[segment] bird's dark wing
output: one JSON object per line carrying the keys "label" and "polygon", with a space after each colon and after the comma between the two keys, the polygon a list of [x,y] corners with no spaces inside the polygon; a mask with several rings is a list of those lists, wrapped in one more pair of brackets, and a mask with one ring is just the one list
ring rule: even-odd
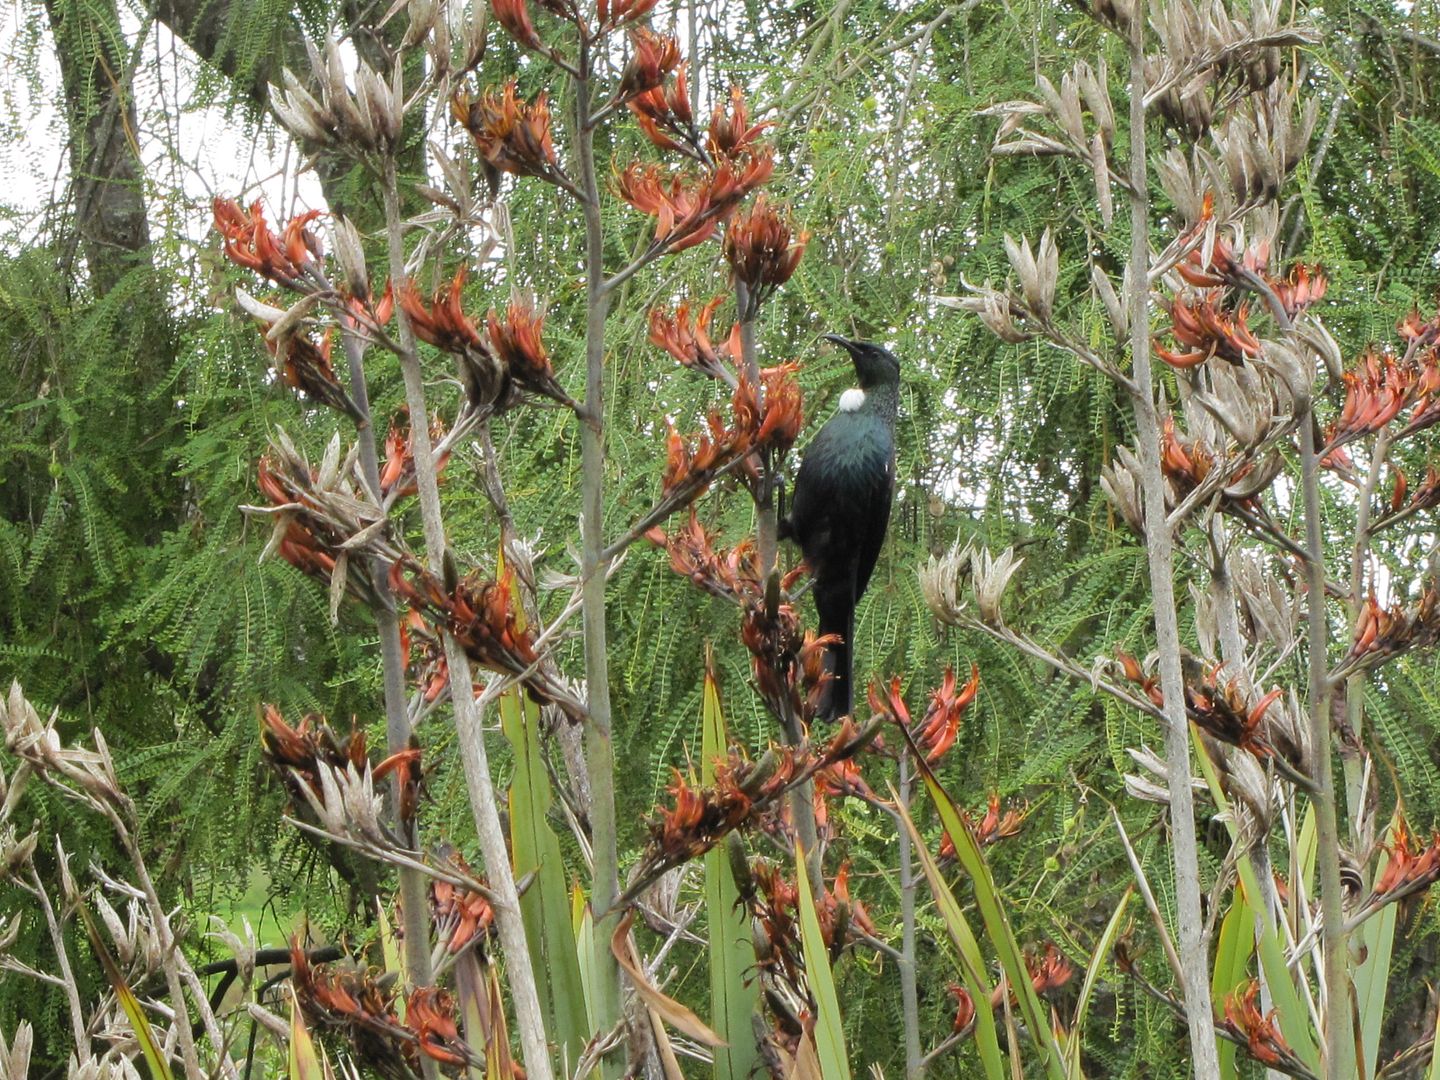
{"label": "bird's dark wing", "polygon": [[863,595],[870,580],[886,535],[893,498],[895,479],[895,460],[891,454],[883,485],[872,493],[874,510],[865,517],[859,538],[856,586],[856,598]]}
{"label": "bird's dark wing", "polygon": [[856,600],[868,583],[886,533],[894,484],[893,444],[887,431],[879,430],[865,418],[839,414],[826,424],[807,448],[794,484],[787,530],[800,545],[813,571],[822,575],[828,569],[854,566]]}

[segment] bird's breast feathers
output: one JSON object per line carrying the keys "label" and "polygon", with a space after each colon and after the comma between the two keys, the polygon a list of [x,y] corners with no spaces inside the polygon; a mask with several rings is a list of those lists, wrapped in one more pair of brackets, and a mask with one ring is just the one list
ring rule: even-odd
{"label": "bird's breast feathers", "polygon": [[841,413],[852,413],[857,411],[864,405],[866,398],[865,392],[857,386],[843,392],[839,400],[838,407]]}

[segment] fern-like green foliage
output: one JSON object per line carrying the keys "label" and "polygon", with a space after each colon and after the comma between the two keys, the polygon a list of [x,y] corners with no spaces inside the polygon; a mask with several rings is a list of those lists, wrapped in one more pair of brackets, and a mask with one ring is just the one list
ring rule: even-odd
{"label": "fern-like green foliage", "polygon": [[[960,537],[996,546],[1033,539],[1013,595],[1014,620],[1051,648],[1078,658],[1150,648],[1143,554],[1098,494],[1098,469],[1130,434],[1126,404],[1068,358],[1039,345],[1001,346],[972,319],[938,307],[934,297],[1007,274],[1002,238],[1056,228],[1062,248],[1061,296],[1094,333],[1102,317],[1076,270],[1088,250],[1122,261],[1127,224],[1101,225],[1088,172],[989,156],[995,122],[976,110],[1033,93],[1035,70],[1054,71],[1105,46],[1083,13],[1049,4],[962,5],[928,34],[892,47],[944,11],[939,0],[796,6],[759,0],[736,8],[695,4],[707,49],[692,78],[712,98],[735,80],[780,123],[778,191],[812,235],[798,274],[767,308],[759,331],[762,364],[799,359],[811,431],[849,383],[848,364],[816,339],[827,330],[885,339],[904,362],[898,496],[890,539],[858,619],[857,668],[863,678],[901,674],[914,711],[948,666],[980,665],[983,689],[940,776],[961,805],[979,809],[991,791],[1030,807],[1024,832],[989,853],[1022,941],[1056,940],[1077,961],[1091,948],[1130,874],[1103,801],[1119,797],[1128,748],[1160,739],[1152,724],[985,638],[938,632],[918,593],[916,566]],[[278,903],[337,931],[350,903],[328,856],[279,826],[280,798],[256,768],[255,714],[261,700],[379,729],[380,691],[373,622],[356,610],[331,627],[323,590],[283,565],[257,563],[266,531],[237,508],[254,499],[253,469],[274,426],[316,451],[335,428],[276,383],[251,326],[200,302],[228,284],[178,237],[163,270],[137,269],[99,300],[56,272],[52,236],[0,261],[0,348],[8,378],[0,395],[0,677],[22,676],[31,699],[59,707],[65,725],[102,727],[143,810],[147,843],[171,897],[197,889],[197,909],[239,894],[257,869],[284,886]],[[1440,114],[1425,88],[1431,58],[1380,45],[1402,14],[1378,3],[1330,6],[1323,46],[1305,62],[1325,111],[1340,102],[1323,161],[1312,159],[1286,219],[1298,256],[1324,261],[1332,279],[1326,317],[1350,353],[1389,332],[1409,304],[1430,302],[1440,281]],[[672,574],[662,553],[639,545],[611,583],[609,619],[623,863],[639,852],[648,810],[698,751],[703,645],[714,646],[731,732],[757,753],[778,734],[754,694],[734,610]],[[650,268],[624,286],[607,334],[607,530],[618,535],[657,495],[666,415],[687,431],[726,396],[647,344],[647,308],[712,295],[729,287],[709,247]],[[579,222],[540,185],[505,184],[516,242],[500,274],[474,276],[466,308],[479,312],[525,287],[549,302],[547,342],[568,391],[582,390],[583,297],[573,278]],[[575,425],[564,412],[518,409],[492,425],[517,528],[537,540],[542,566],[570,572],[580,485]],[[1416,821],[1436,820],[1440,700],[1432,657],[1394,664],[1368,700],[1370,717]],[[225,4],[213,69],[195,97],[255,118],[252,81],[301,27],[318,36],[334,14],[327,4]],[[1174,1018],[1134,988],[1118,983],[1096,999],[1087,1073],[1119,1079],[1186,1075]],[[903,1073],[895,967],[856,954],[837,967],[853,1060]],[[876,913],[898,910],[893,826],[859,803],[836,808],[837,855],[853,861],[852,891]],[[499,533],[467,449],[449,464],[444,488],[451,539],[462,564],[492,567]],[[433,766],[424,827],[473,855],[472,826],[447,718],[419,731]],[[941,927],[922,910],[922,1017],[938,1042],[954,1014]],[[0,1028],[23,1014],[56,1041],[65,1029],[59,1000],[11,979],[0,990]],[[721,484],[696,511],[733,543],[754,530],[748,499]],[[109,842],[35,792],[26,802],[83,859]],[[522,95],[539,90],[539,71],[494,39],[477,77],[488,84],[518,71]],[[615,265],[647,238],[649,224],[612,199],[605,216]],[[361,172],[326,178],[333,202],[373,214],[375,191]],[[402,400],[397,371],[373,354],[369,376],[378,419]],[[1164,866],[1164,839],[1147,810],[1130,808],[1143,860]],[[703,1009],[709,985],[701,967],[684,970],[669,991]],[[445,360],[425,356],[437,408],[454,409]],[[652,153],[632,131],[604,149],[620,162]],[[1397,574],[1418,557],[1399,547],[1381,553]],[[1434,932],[1411,939],[1418,963],[1434,952]],[[44,945],[27,937],[21,957],[44,967]],[[562,646],[562,664],[580,671],[578,642]],[[977,1063],[963,1047],[952,1072],[967,1076]],[[446,271],[471,256],[457,247]]]}

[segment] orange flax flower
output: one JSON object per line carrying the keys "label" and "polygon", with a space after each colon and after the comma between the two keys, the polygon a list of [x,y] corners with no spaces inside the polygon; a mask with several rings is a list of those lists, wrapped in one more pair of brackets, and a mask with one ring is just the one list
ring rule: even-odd
{"label": "orange flax flower", "polygon": [[759,303],[791,278],[804,252],[810,234],[802,231],[796,236],[788,213],[783,214],[771,205],[765,196],[761,195],[750,209],[737,214],[732,218],[724,240],[724,254],[737,280],[745,284],[751,295],[753,303]]}
{"label": "orange flax flower", "polygon": [[401,288],[399,302],[417,337],[443,351],[462,354],[468,349],[484,347],[481,335],[474,322],[464,313],[462,305],[462,292],[468,269],[461,265],[448,286],[438,290],[427,305],[412,280],[407,280]]}
{"label": "orange flax flower", "polygon": [[547,94],[541,93],[532,104],[518,100],[516,82],[511,78],[497,94],[493,89],[486,89],[477,101],[462,92],[452,100],[452,113],[472,136],[482,156],[495,169],[523,176],[535,176],[552,180],[561,175],[551,133],[551,117]]}
{"label": "orange flax flower", "polygon": [[681,59],[678,41],[672,36],[659,34],[647,27],[637,26],[629,32],[633,52],[622,74],[617,92],[622,101],[661,87],[666,78],[677,69]]}

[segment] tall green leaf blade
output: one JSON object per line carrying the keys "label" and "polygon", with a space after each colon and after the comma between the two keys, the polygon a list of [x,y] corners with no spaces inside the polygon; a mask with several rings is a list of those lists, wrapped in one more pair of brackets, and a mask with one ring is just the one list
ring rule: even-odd
{"label": "tall green leaf blade", "polygon": [[128,985],[118,964],[102,936],[87,905],[82,900],[79,904],[79,911],[93,948],[128,1020],[146,1061],[152,1080],[174,1080],[168,1061],[138,999]]}
{"label": "tall green leaf blade", "polygon": [[519,903],[540,995],[550,1015],[546,1026],[551,1038],[564,1047],[571,1068],[580,1060],[590,1031],[570,906],[569,891],[559,842],[547,820],[553,796],[539,741],[539,707],[517,687],[501,695],[499,707],[502,729],[515,754],[515,770],[509,793],[509,814],[514,872],[517,880],[531,873],[535,875]]}
{"label": "tall green leaf blade", "polygon": [[1432,1057],[1430,1066],[1426,1073],[1426,1080],[1440,1080],[1440,1012],[1437,1012],[1436,1029],[1432,1035]]}
{"label": "tall green leaf blade", "polygon": [[[728,1043],[714,1051],[714,1075],[717,1080],[746,1080],[761,1062],[754,1037],[752,1018],[759,1009],[759,986],[752,980],[747,986],[747,974],[755,968],[755,953],[747,915],[742,906],[725,848],[715,846],[704,857],[705,895],[709,921],[709,946],[711,1002],[711,1025]],[[728,744],[718,687],[713,669],[707,663],[702,704],[702,783],[708,787],[715,779],[715,762],[727,754]]]}
{"label": "tall green leaf blade", "polygon": [[[1232,891],[1232,902],[1221,922],[1212,972],[1211,996],[1217,1010],[1222,1008],[1225,998],[1241,989],[1248,983],[1248,963],[1254,952],[1254,912],[1250,909],[1243,887]],[[1236,1045],[1227,1040],[1220,1040],[1218,1047],[1222,1078],[1236,1077]]]}
{"label": "tall green leaf blade", "polygon": [[963,984],[975,1006],[975,1040],[987,1080],[1005,1080],[1007,1072],[990,1001],[992,990],[978,942],[960,906],[944,880],[937,864],[922,840],[907,810],[892,788],[892,794],[903,825],[909,833],[938,908],[957,950]]}
{"label": "tall green leaf blade", "polygon": [[[1256,907],[1260,928],[1256,937],[1256,946],[1281,1034],[1296,1055],[1312,1070],[1319,1072],[1319,1052],[1310,1018],[1311,1014],[1302,1001],[1286,961],[1286,946],[1271,912]],[[1235,826],[1228,812],[1228,803],[1212,761],[1203,744],[1196,739],[1197,759],[1211,795],[1234,839]],[[1263,896],[1252,860],[1247,853],[1236,861],[1241,884],[1247,897]]]}
{"label": "tall green leaf blade", "polygon": [[326,1080],[330,1072],[321,1062],[316,1047],[305,1023],[298,1004],[292,993],[291,1006],[291,1018],[288,1055],[288,1080]]}
{"label": "tall green leaf blade", "polygon": [[[1365,1077],[1374,1077],[1378,1057],[1381,1029],[1385,1011],[1395,931],[1399,905],[1389,904],[1363,923],[1359,931],[1365,958],[1355,971],[1354,982],[1359,1021],[1358,1035],[1361,1040]],[[1386,842],[1393,845],[1398,828],[1402,826],[1398,805],[1387,832]],[[1390,860],[1383,847],[1374,872],[1376,881]]]}
{"label": "tall green leaf blade", "polygon": [[815,1034],[816,1048],[824,1080],[849,1080],[850,1075],[843,1025],[827,949],[823,939],[806,866],[804,849],[796,841],[797,889],[806,977],[817,1007]]}
{"label": "tall green leaf blade", "polygon": [[1123,894],[1113,914],[1095,947],[1092,957],[1087,969],[1077,1003],[1069,1037],[1065,1047],[1067,1076],[1072,1080],[1083,1080],[1081,1053],[1088,1010],[1099,977],[1112,953],[1113,947],[1124,923],[1124,917],[1134,893],[1133,884]]}
{"label": "tall green leaf blade", "polygon": [[952,838],[960,864],[972,881],[977,902],[988,937],[996,951],[1018,1003],[1031,1037],[1045,1064],[1046,1073],[1054,1080],[1063,1080],[1066,1074],[1063,1056],[1053,1036],[1048,1014],[1035,991],[1020,947],[1009,924],[1004,899],[995,884],[979,847],[958,809],[921,755],[917,753],[914,760],[945,828]]}

